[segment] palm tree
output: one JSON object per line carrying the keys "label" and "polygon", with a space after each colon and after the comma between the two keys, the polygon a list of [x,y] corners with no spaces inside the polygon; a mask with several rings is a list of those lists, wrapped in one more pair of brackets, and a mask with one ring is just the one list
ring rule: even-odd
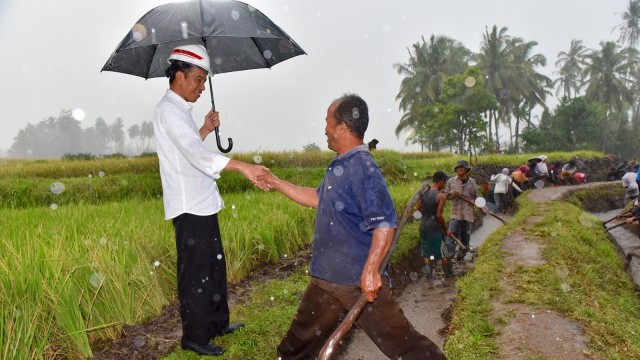
{"label": "palm tree", "polygon": [[568,52],[562,51],[558,53],[558,59],[555,64],[559,70],[556,73],[560,76],[554,80],[553,85],[557,87],[556,96],[560,96],[560,93],[569,98],[572,98],[572,89],[574,97],[580,92],[582,79],[581,80],[582,69],[584,65],[584,61],[586,54],[589,50],[584,46],[582,45],[582,41],[573,39]]}
{"label": "palm tree", "polygon": [[421,109],[428,104],[438,99],[444,82],[447,76],[462,73],[466,68],[471,52],[458,42],[445,36],[435,36],[431,35],[428,44],[423,37],[421,42],[414,43],[409,50],[409,61],[403,64],[399,63],[394,64],[394,69],[404,77],[395,100],[399,100],[399,107],[404,113],[395,130],[396,136],[405,131],[410,132],[408,141],[419,142],[422,146],[435,144],[427,144],[428,139],[417,139],[419,132],[415,132],[425,120],[420,117]]}
{"label": "palm tree", "polygon": [[640,37],[640,0],[630,0],[627,10],[621,14],[623,22],[617,25],[614,29],[617,29],[621,32],[618,40],[622,44],[627,43],[629,48],[635,47]]}
{"label": "palm tree", "polygon": [[[502,27],[499,31],[495,24],[490,32],[486,27],[481,44],[480,52],[473,56],[482,70],[486,75],[486,84],[490,90],[494,93],[501,109],[497,115],[494,111],[489,113],[489,130],[493,121],[495,127],[495,135],[496,143],[499,144],[499,135],[498,130],[499,122],[497,117],[501,117],[505,121],[508,116],[510,103],[510,91],[507,86],[507,75],[510,64],[510,56],[508,42],[510,36],[506,34],[508,27]],[[491,139],[491,131],[489,131],[489,136]]]}
{"label": "palm tree", "polygon": [[629,80],[626,76],[632,72],[638,61],[630,54],[636,52],[629,48],[621,49],[615,42],[609,41],[600,43],[602,49],[593,51],[586,56],[587,65],[584,70],[583,77],[588,83],[585,96],[587,100],[604,104],[607,109],[606,117],[602,124],[601,132],[602,136],[603,151],[607,151],[611,145],[615,145],[613,134],[619,131],[625,124],[621,122],[625,117],[617,115],[618,123],[613,124],[609,120],[614,118],[613,113],[620,115],[625,113],[634,100],[633,94],[627,86]]}

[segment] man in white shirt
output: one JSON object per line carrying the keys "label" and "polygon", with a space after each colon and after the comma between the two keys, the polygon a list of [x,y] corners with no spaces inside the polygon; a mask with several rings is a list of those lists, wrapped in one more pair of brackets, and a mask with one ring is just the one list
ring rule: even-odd
{"label": "man in white shirt", "polygon": [[259,178],[268,170],[265,166],[251,165],[206,150],[202,141],[220,124],[218,112],[211,111],[206,115],[204,125],[198,129],[191,113],[192,105],[204,91],[207,75],[211,75],[210,60],[205,48],[200,45],[184,45],[174,49],[169,58],[170,65],[166,71],[170,87],[156,108],[153,117],[153,125],[163,190],[163,198],[166,220],[172,219],[176,234],[178,293],[183,332],[181,346],[202,355],[221,355],[225,349],[210,342],[213,337],[229,333],[245,325],[241,323],[229,323],[229,314],[227,295],[226,265],[221,240],[217,214],[224,206],[216,182],[223,170],[240,172],[257,186],[266,191],[267,187]]}
{"label": "man in white shirt", "polygon": [[621,178],[622,185],[625,189],[625,201],[634,200],[639,196],[639,190],[638,186],[636,182],[636,178],[637,174],[634,172],[628,172]]}

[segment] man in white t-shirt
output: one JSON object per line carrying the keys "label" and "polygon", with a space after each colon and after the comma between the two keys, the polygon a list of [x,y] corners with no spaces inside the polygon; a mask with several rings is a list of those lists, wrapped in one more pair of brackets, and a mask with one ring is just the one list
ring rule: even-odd
{"label": "man in white t-shirt", "polygon": [[639,190],[638,185],[636,182],[636,178],[637,174],[634,172],[628,172],[621,178],[622,185],[625,189],[625,201],[633,200],[637,198],[639,194]]}

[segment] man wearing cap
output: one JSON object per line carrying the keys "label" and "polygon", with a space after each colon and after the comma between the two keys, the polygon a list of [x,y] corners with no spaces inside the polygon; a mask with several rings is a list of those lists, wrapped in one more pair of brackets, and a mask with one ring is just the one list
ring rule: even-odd
{"label": "man wearing cap", "polygon": [[[474,206],[460,197],[463,197],[473,202],[477,196],[477,186],[475,180],[467,175],[471,168],[465,160],[459,160],[456,164],[454,168],[456,175],[448,180],[445,187],[445,191],[451,200],[451,207],[449,224],[449,228],[461,241],[467,249],[469,249],[471,230],[471,225],[474,221]],[[452,256],[455,251],[456,244],[451,238],[446,238],[447,256]],[[461,261],[466,256],[467,250],[462,250],[458,255],[456,259]]]}
{"label": "man wearing cap", "polygon": [[178,293],[183,333],[180,346],[202,355],[221,355],[225,349],[210,342],[214,336],[226,334],[244,326],[241,322],[229,324],[229,310],[227,300],[226,266],[217,215],[224,206],[216,182],[222,171],[238,171],[262,189],[266,189],[266,185],[259,180],[260,176],[269,170],[263,166],[246,164],[209,151],[203,146],[203,140],[220,124],[218,112],[211,111],[206,115],[204,125],[198,128],[191,113],[192,105],[201,96],[208,75],[212,75],[210,68],[210,60],[205,48],[200,45],[184,45],[174,49],[169,58],[169,66],[165,73],[169,79],[169,89],[156,107],[153,117],[153,126],[163,191],[163,200],[166,220],[172,219],[175,230],[177,254],[177,271]]}

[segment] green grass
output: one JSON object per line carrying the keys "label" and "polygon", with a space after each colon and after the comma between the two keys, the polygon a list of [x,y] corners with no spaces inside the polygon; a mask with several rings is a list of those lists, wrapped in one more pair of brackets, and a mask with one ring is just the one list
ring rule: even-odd
{"label": "green grass", "polygon": [[[135,323],[154,315],[175,296],[175,250],[173,229],[170,222],[164,221],[156,157],[135,159],[105,159],[86,161],[40,160],[3,160],[0,165],[0,245],[4,249],[0,254],[0,358],[40,359],[45,358],[87,358],[91,356],[90,344],[94,339],[116,339],[122,325]],[[225,173],[219,183],[227,209],[219,213],[230,283],[241,281],[253,270],[268,263],[272,264],[309,246],[312,240],[315,211],[295,204],[279,194],[256,191],[237,173]],[[460,281],[461,295],[453,325],[456,330],[446,348],[453,359],[472,352],[490,357],[497,351],[491,341],[497,326],[486,319],[486,301],[500,293],[495,284],[502,271],[499,257],[485,256],[478,259],[474,272]],[[306,282],[304,273],[290,279],[264,284],[268,298],[286,300],[288,305],[273,306],[270,299],[258,307],[238,308],[234,315],[252,324],[245,332],[255,331],[256,336],[228,336],[224,341],[230,355],[239,358],[270,358],[290,321],[300,292]],[[442,168],[449,173],[458,158],[448,154],[404,154],[392,151],[376,151],[374,155],[386,174],[398,213],[426,176]],[[258,162],[268,166],[278,175],[295,183],[314,187],[318,185],[333,154],[329,152],[237,154],[247,162]],[[417,221],[407,225],[391,261],[399,261],[418,244]],[[479,163],[520,164],[529,155],[477,157]],[[500,231],[481,250],[482,254],[499,254]],[[54,181],[63,183],[66,190],[57,196],[49,190]],[[616,350],[625,347],[603,336],[603,342]],[[595,317],[593,309],[582,309],[576,317]],[[534,213],[532,205],[522,203],[523,215]],[[520,213],[504,231],[525,220]],[[558,158],[568,158],[574,154],[546,154]],[[625,297],[624,304],[634,304]]]}
{"label": "green grass", "polygon": [[[445,348],[448,357],[454,359],[495,358],[499,350],[496,340],[506,319],[492,317],[492,301],[501,301],[527,304],[558,312],[568,318],[581,324],[584,332],[589,338],[588,352],[595,358],[610,359],[623,359],[640,358],[640,302],[629,275],[623,271],[620,258],[605,233],[600,221],[571,204],[563,201],[553,202],[543,208],[523,197],[518,198],[519,211],[510,222],[491,235],[479,249],[480,253],[474,265],[474,270],[458,282],[459,292],[454,308],[452,326],[454,333],[448,338]],[[521,267],[508,271],[504,267],[504,254],[499,251],[505,236],[518,229],[524,231],[528,240],[537,242],[545,246],[542,255],[546,264],[530,267]],[[505,279],[516,286],[513,293],[506,299],[499,283]],[[527,225],[526,220],[533,215],[542,216],[542,220],[534,226]],[[586,196],[581,193],[578,198]]]}

